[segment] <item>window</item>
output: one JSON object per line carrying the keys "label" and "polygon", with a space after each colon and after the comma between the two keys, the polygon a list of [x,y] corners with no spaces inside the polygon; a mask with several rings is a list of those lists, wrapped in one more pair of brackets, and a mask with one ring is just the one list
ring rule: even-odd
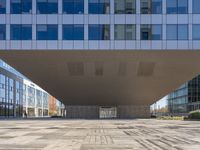
{"label": "window", "polygon": [[141,14],[161,14],[162,12],[162,0],[143,0],[139,1],[141,2]]}
{"label": "window", "polygon": [[136,12],[136,0],[115,0],[115,14],[135,14]]}
{"label": "window", "polygon": [[12,24],[11,26],[10,35],[10,39],[13,40],[32,40],[32,25],[20,25]]}
{"label": "window", "polygon": [[152,14],[162,14],[162,0],[152,0],[152,9],[151,7],[152,11],[151,9]]}
{"label": "window", "polygon": [[196,23],[194,26],[193,24],[193,40],[200,40],[200,24],[197,25]]}
{"label": "window", "polygon": [[32,0],[11,0],[10,3],[10,10],[11,14],[18,14],[31,13],[32,11]]}
{"label": "window", "polygon": [[188,12],[188,0],[167,0],[167,14],[187,14]]}
{"label": "window", "polygon": [[84,0],[63,0],[63,13],[66,14],[83,14],[84,12]]}
{"label": "window", "polygon": [[193,13],[198,14],[200,14],[200,0],[193,0]]}
{"label": "window", "polygon": [[99,25],[93,24],[95,25],[89,25],[89,40],[109,40],[110,38],[110,25]]}
{"label": "window", "polygon": [[58,25],[37,25],[37,40],[58,40]]}
{"label": "window", "polygon": [[4,24],[0,24],[0,40],[6,40],[6,25]]}
{"label": "window", "polygon": [[136,29],[135,25],[127,24],[128,25],[123,25],[119,24],[121,25],[115,25],[115,40],[135,40],[136,38]]}
{"label": "window", "polygon": [[57,14],[58,12],[58,0],[37,0],[37,14]]}
{"label": "window", "polygon": [[73,25],[69,24],[71,25],[63,25],[63,40],[84,40],[84,25]]}
{"label": "window", "polygon": [[110,0],[89,0],[89,7],[88,5],[89,9],[89,14],[109,14],[110,12]]}
{"label": "window", "polygon": [[160,25],[156,25],[152,24],[154,25],[144,24],[142,25],[141,26],[141,40],[162,40],[162,26]]}
{"label": "window", "polygon": [[167,40],[187,40],[188,38],[188,25],[184,25],[180,24],[178,25],[167,25]]}
{"label": "window", "polygon": [[6,12],[6,0],[0,0],[0,14],[5,14]]}

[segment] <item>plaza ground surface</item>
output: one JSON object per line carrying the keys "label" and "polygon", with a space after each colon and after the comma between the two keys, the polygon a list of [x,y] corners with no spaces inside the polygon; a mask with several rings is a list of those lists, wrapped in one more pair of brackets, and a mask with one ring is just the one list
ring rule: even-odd
{"label": "plaza ground surface", "polygon": [[8,149],[27,150],[200,150],[200,122],[194,121],[169,121],[148,119],[124,120],[54,120],[50,120],[0,120],[0,149],[10,150]]}

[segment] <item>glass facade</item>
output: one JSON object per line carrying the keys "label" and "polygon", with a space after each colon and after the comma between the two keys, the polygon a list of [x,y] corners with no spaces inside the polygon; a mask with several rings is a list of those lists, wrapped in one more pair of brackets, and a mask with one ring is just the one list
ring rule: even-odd
{"label": "glass facade", "polygon": [[10,13],[13,14],[23,14],[32,13],[32,0],[10,0]]}
{"label": "glass facade", "polygon": [[89,40],[110,40],[110,25],[99,25],[95,24],[93,25],[89,25]]}
{"label": "glass facade", "polygon": [[21,79],[14,74],[11,73],[1,68],[0,69],[0,118],[3,117],[18,117],[22,116],[23,101],[22,100],[22,91],[23,83],[22,79]]}
{"label": "glass facade", "polygon": [[57,14],[58,12],[58,0],[37,0],[37,14]]}
{"label": "glass facade", "polygon": [[91,14],[109,14],[110,12],[110,0],[88,0],[88,13]]}
{"label": "glass facade", "polygon": [[0,24],[0,40],[5,40],[6,38],[6,25],[4,24]]}
{"label": "glass facade", "polygon": [[84,40],[84,27],[83,23],[82,25],[75,24],[77,25],[73,24],[68,25],[70,24],[66,25],[63,25],[63,40]]}
{"label": "glass facade", "polygon": [[42,24],[44,25],[37,25],[37,40],[58,40],[58,25]]}
{"label": "glass facade", "polygon": [[193,36],[193,38],[192,36],[193,40],[200,40],[200,24],[193,24],[193,32],[192,30],[193,34],[192,33]]}
{"label": "glass facade", "polygon": [[10,39],[13,40],[32,40],[32,25],[27,25],[23,24],[23,25],[14,24],[13,26],[13,24],[9,27],[11,28],[10,35]]}
{"label": "glass facade", "polygon": [[136,0],[122,0],[124,1],[120,0],[115,0],[115,5],[114,3],[115,7],[114,6],[115,11],[114,9],[115,14],[135,14],[136,12]]}
{"label": "glass facade", "polygon": [[152,25],[148,24],[147,26],[147,24],[143,24],[142,26],[141,24],[141,40],[162,40],[162,26],[160,25]]}
{"label": "glass facade", "polygon": [[125,25],[117,24],[119,25],[115,25],[115,40],[135,40],[136,38],[136,25],[132,25],[128,24],[129,25]]}
{"label": "glass facade", "polygon": [[188,0],[167,0],[167,14],[187,14],[188,12]]}
{"label": "glass facade", "polygon": [[193,0],[193,13],[196,14],[200,14],[200,1],[198,0]]}
{"label": "glass facade", "polygon": [[5,14],[6,12],[6,0],[0,0],[0,14]]}
{"label": "glass facade", "polygon": [[162,0],[141,0],[140,2],[141,10],[141,14],[162,14]]}
{"label": "glass facade", "polygon": [[172,24],[174,25],[167,25],[167,32],[166,30],[167,36],[167,40],[187,40],[188,38],[188,25],[180,24],[176,25]]}
{"label": "glass facade", "polygon": [[84,0],[63,0],[63,14],[83,14],[84,12]]}

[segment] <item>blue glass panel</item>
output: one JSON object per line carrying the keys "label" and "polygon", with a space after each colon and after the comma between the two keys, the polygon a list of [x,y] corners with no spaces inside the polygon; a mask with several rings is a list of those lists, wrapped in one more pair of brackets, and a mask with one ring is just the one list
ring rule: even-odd
{"label": "blue glass panel", "polygon": [[197,25],[193,25],[193,36],[192,34],[193,40],[200,40],[200,25],[199,24]]}
{"label": "blue glass panel", "polygon": [[58,1],[56,0],[48,0],[48,13],[51,14],[57,14],[58,12]]}
{"label": "blue glass panel", "polygon": [[198,14],[200,13],[200,0],[193,0],[193,13]]}
{"label": "blue glass panel", "polygon": [[167,14],[176,14],[177,12],[177,0],[167,0]]}
{"label": "blue glass panel", "polygon": [[22,13],[32,13],[32,0],[22,0],[22,6],[21,4],[22,9]]}
{"label": "blue glass panel", "polygon": [[177,29],[177,25],[167,25],[167,40],[177,40],[177,31],[178,33]]}
{"label": "blue glass panel", "polygon": [[89,40],[99,40],[99,25],[89,25]]}
{"label": "blue glass panel", "polygon": [[11,14],[21,14],[21,0],[13,0],[9,1],[11,2],[10,8]]}
{"label": "blue glass panel", "polygon": [[73,40],[73,25],[63,25],[63,40]]}
{"label": "blue glass panel", "polygon": [[151,39],[154,40],[162,40],[162,26],[160,25],[152,25],[152,35]]}
{"label": "blue glass panel", "polygon": [[110,29],[109,25],[99,25],[99,40],[109,40],[110,38]]}
{"label": "blue glass panel", "polygon": [[32,40],[32,25],[22,25],[21,32],[21,40]]}
{"label": "blue glass panel", "polygon": [[48,40],[58,40],[58,25],[48,25]]}
{"label": "blue glass panel", "polygon": [[0,24],[0,40],[5,40],[6,38],[6,25],[4,24]]}
{"label": "blue glass panel", "polygon": [[10,35],[10,39],[13,40],[21,40],[21,26],[19,25],[11,25]]}
{"label": "blue glass panel", "polygon": [[84,25],[74,25],[73,39],[76,40],[84,40]]}
{"label": "blue glass panel", "polygon": [[48,35],[47,30],[47,25],[37,25],[37,40],[47,40]]}
{"label": "blue glass panel", "polygon": [[63,0],[63,13],[66,14],[73,14],[74,12],[74,0]]}
{"label": "blue glass panel", "polygon": [[187,14],[188,12],[188,0],[178,0],[178,14]]}
{"label": "blue glass panel", "polygon": [[37,0],[37,14],[48,14],[48,4],[47,0]]}
{"label": "blue glass panel", "polygon": [[188,25],[178,25],[178,40],[187,40],[188,38]]}
{"label": "blue glass panel", "polygon": [[162,0],[152,0],[152,14],[162,14]]}
{"label": "blue glass panel", "polygon": [[83,14],[84,12],[84,0],[74,0],[74,14]]}
{"label": "blue glass panel", "polygon": [[88,13],[91,14],[99,14],[99,0],[89,0],[89,7],[88,5],[89,9]]}
{"label": "blue glass panel", "polygon": [[6,0],[0,0],[0,14],[5,14],[6,12]]}

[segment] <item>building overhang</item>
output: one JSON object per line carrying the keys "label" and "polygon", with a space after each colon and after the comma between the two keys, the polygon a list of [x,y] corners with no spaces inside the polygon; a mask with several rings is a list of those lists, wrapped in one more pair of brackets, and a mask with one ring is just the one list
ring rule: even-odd
{"label": "building overhang", "polygon": [[200,51],[166,50],[154,50],[119,50],[115,51],[97,50],[49,50],[16,50],[10,51],[0,50],[0,58],[19,71],[58,99],[63,101],[67,105],[101,105],[105,106],[112,105],[149,105],[153,103],[174,90],[187,81],[200,74]]}

